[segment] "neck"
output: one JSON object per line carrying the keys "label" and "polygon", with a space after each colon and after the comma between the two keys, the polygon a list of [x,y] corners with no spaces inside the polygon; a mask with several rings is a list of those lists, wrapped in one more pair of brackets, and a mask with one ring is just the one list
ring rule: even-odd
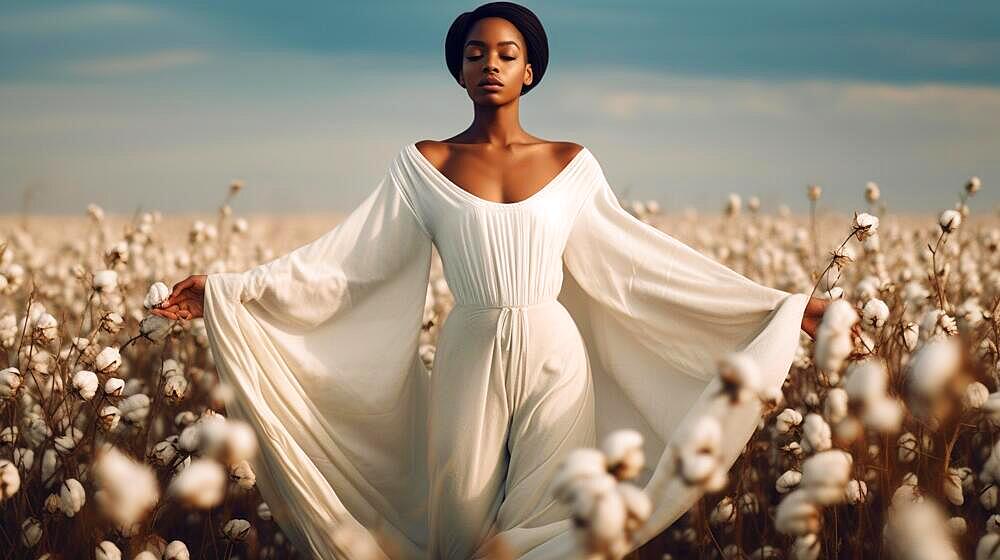
{"label": "neck", "polygon": [[465,133],[470,137],[498,147],[506,147],[513,143],[524,140],[527,135],[519,123],[519,103],[516,101],[499,106],[491,105],[474,105],[474,120]]}

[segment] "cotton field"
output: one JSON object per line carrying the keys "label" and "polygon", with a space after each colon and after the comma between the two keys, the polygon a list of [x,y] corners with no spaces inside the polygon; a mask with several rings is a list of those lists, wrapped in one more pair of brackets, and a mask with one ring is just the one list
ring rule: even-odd
{"label": "cotton field", "polygon": [[[1000,222],[989,208],[977,208],[975,195],[983,185],[975,176],[951,189],[955,196],[934,216],[895,215],[874,182],[858,188],[857,211],[848,216],[822,212],[823,188],[813,184],[802,190],[811,212],[800,216],[733,193],[716,214],[662,213],[656,201],[621,201],[634,216],[671,234],[762,284],[832,300],[813,340],[803,332],[799,352],[781,394],[759,390],[754,363],[735,353],[719,361],[723,401],[759,400],[765,412],[758,430],[731,470],[720,467],[719,424],[707,419],[670,442],[678,478],[704,491],[704,497],[674,525],[641,548],[632,558],[816,558],[1000,559],[1000,323]],[[112,217],[93,204],[75,218],[17,217],[0,218],[0,550],[4,558],[186,559],[191,558],[289,558],[297,555],[260,497],[250,462],[258,447],[252,428],[225,415],[230,390],[216,376],[202,319],[173,322],[151,312],[187,274],[246,269],[311,240],[330,227],[331,218],[237,217],[230,206],[245,188],[238,181],[221,191],[219,212],[200,219],[161,216],[157,211]],[[553,482],[555,497],[573,507],[581,558],[621,558],[657,500],[631,481],[645,464],[640,433],[624,427],[591,449],[575,450]],[[452,304],[436,255],[427,294],[421,356],[430,368],[437,334]],[[378,558],[377,536],[332,527],[354,559]]]}

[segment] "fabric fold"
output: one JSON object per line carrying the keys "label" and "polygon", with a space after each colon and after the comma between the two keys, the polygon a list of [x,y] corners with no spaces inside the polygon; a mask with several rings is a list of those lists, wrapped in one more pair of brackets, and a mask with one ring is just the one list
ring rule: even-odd
{"label": "fabric fold", "polygon": [[226,413],[250,423],[258,434],[260,453],[250,462],[256,473],[258,486],[277,523],[303,555],[319,558],[348,558],[330,535],[338,524],[362,525],[388,541],[386,548],[401,558],[422,558],[426,545],[426,439],[428,372],[417,352],[429,276],[432,242],[399,189],[391,168],[373,190],[342,222],[319,238],[277,258],[242,272],[213,273],[206,280],[204,313],[210,347],[221,379],[235,390]]}
{"label": "fabric fold", "polygon": [[[595,159],[597,178],[575,221],[564,252],[564,283],[558,299],[570,311],[586,342],[595,386],[598,441],[615,429],[632,428],[643,433],[647,466],[636,482],[645,488],[654,503],[654,513],[638,536],[639,546],[664,530],[693,505],[700,495],[676,477],[670,442],[703,415],[715,415],[722,422],[726,468],[734,463],[760,422],[761,406],[755,400],[731,407],[713,399],[721,387],[716,374],[718,360],[730,352],[747,351],[760,365],[763,386],[780,388],[789,371],[800,341],[801,321],[809,296],[803,293],[791,293],[759,284],[628,213],[620,204]],[[549,558],[547,550],[565,550],[564,543],[547,543],[524,558]]]}

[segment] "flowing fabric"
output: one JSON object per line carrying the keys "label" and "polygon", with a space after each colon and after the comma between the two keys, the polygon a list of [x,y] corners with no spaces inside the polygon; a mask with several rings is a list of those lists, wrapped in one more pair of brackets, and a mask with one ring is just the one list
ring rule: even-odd
{"label": "flowing fabric", "polygon": [[[808,297],[760,285],[632,216],[620,206],[596,158],[586,147],[535,195],[516,203],[499,203],[479,198],[445,178],[410,142],[397,154],[377,188],[340,224],[319,239],[249,271],[210,274],[206,283],[205,314],[210,344],[221,378],[236,389],[228,412],[253,424],[261,439],[261,452],[253,462],[260,490],[282,529],[304,555],[320,558],[350,558],[331,535],[337,524],[356,524],[374,531],[393,558],[483,558],[498,538],[519,558],[545,560],[574,557],[577,545],[568,507],[555,501],[548,485],[565,455],[575,447],[593,446],[614,429],[631,428],[643,432],[647,466],[637,482],[650,494],[655,511],[634,542],[635,549],[676,521],[699,496],[675,477],[671,440],[702,414],[718,415],[723,427],[726,465],[733,463],[759,423],[759,403],[723,407],[717,400],[716,361],[730,351],[745,350],[757,360],[768,386],[781,387],[799,343],[801,319]],[[433,245],[441,256],[445,279],[456,301],[440,332],[430,374],[417,351]]]}

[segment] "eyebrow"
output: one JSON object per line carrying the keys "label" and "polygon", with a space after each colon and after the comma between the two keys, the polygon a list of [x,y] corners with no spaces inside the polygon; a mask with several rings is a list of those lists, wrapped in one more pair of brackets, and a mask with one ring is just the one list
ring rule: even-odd
{"label": "eyebrow", "polygon": [[[485,47],[486,43],[482,41],[476,40],[470,40],[466,42],[466,46],[474,45],[479,46]],[[518,47],[520,46],[514,41],[509,40],[507,41],[502,41],[497,43],[498,46],[505,45],[509,44]]]}

